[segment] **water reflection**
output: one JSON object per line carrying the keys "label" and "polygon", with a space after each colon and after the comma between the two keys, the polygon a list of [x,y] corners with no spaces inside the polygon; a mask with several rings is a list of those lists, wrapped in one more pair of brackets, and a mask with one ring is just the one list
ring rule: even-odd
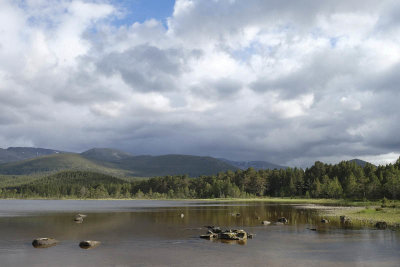
{"label": "water reflection", "polygon": [[[56,202],[58,212],[48,211],[41,213],[36,205],[34,212],[23,211],[30,216],[0,217],[0,250],[1,266],[33,266],[54,265],[81,266],[85,264],[89,266],[133,266],[216,266],[260,265],[279,266],[336,266],[340,265],[383,266],[399,266],[400,233],[387,230],[380,231],[353,226],[341,225],[339,220],[334,220],[326,224],[321,222],[321,217],[313,210],[295,208],[290,205],[282,205],[263,203],[195,203],[189,202],[174,204],[161,202],[160,205],[132,202],[115,202],[115,210],[112,209],[112,201],[106,203],[106,207],[102,212],[101,205],[92,210],[75,202]],[[199,239],[199,235],[203,234],[208,230],[203,226],[219,226],[223,229],[239,228],[255,234],[254,238],[246,241],[210,240]],[[43,250],[33,250],[31,242],[36,237],[53,237],[60,241],[59,245]],[[77,246],[81,240],[100,240],[102,245],[93,250],[82,250]],[[275,223],[281,217],[287,218],[289,223],[280,225],[262,225],[261,221],[267,220]],[[84,211],[88,216],[79,224],[73,222],[76,214]],[[13,203],[11,201],[6,208],[11,213]],[[48,209],[52,205],[46,203]]]}

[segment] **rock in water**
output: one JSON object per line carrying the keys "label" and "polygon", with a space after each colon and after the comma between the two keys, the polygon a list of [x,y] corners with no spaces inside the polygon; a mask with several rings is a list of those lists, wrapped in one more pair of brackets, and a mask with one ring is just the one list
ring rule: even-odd
{"label": "rock in water", "polygon": [[81,241],[79,244],[79,246],[83,249],[89,249],[94,248],[100,245],[102,243],[99,241],[95,241],[87,240],[85,241]]}
{"label": "rock in water", "polygon": [[185,215],[183,213],[179,215],[181,216],[179,217],[184,218]]}
{"label": "rock in water", "polygon": [[51,247],[57,245],[57,244],[59,241],[53,238],[36,238],[38,239],[34,239],[32,243],[33,247],[38,248],[46,248]]}
{"label": "rock in water", "polygon": [[330,222],[326,219],[321,219],[321,223],[328,223]]}
{"label": "rock in water", "polygon": [[278,222],[283,223],[288,223],[288,219],[284,217],[282,217],[278,219]]}
{"label": "rock in water", "polygon": [[82,223],[85,217],[87,217],[87,215],[83,214],[77,214],[74,219],[74,221],[78,223]]}
{"label": "rock in water", "polygon": [[268,225],[272,223],[269,221],[262,221],[261,224],[266,225]]}

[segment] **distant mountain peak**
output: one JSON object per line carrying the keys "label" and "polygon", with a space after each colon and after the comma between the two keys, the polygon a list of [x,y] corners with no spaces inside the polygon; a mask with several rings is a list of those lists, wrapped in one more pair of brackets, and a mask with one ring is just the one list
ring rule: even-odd
{"label": "distant mountain peak", "polygon": [[356,159],[352,159],[348,161],[351,162],[353,162],[362,167],[364,167],[367,163],[372,164],[368,162],[360,159],[354,158]]}

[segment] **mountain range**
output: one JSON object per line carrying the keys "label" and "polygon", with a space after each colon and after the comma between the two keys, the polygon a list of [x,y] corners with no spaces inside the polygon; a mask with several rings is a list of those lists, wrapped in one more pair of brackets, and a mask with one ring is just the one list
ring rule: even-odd
{"label": "mountain range", "polygon": [[[171,175],[187,175],[191,177],[197,177],[203,175],[211,175],[229,170],[234,171],[241,169],[243,170],[251,167],[257,170],[262,169],[284,169],[288,167],[264,161],[234,161],[226,159],[201,156],[169,154],[171,155],[152,156],[146,155],[136,156],[119,150],[107,148],[94,148],[81,153],[73,153],[57,150],[27,147],[12,147],[5,149],[0,149],[0,174],[13,175],[27,175],[61,171],[64,170],[73,170],[92,171],[117,176],[149,177]],[[356,159],[356,163],[363,166],[366,162]]]}

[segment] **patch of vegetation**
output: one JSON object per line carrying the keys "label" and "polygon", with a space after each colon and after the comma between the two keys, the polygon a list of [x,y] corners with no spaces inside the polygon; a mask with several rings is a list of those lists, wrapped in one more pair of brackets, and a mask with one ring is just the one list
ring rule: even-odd
{"label": "patch of vegetation", "polygon": [[[105,168],[103,173],[110,170],[111,175],[107,174],[105,179],[101,180],[97,178],[103,176],[93,167],[94,163],[88,160],[87,165],[83,166],[80,160],[80,168],[86,167],[86,171],[63,172],[62,177],[70,177],[56,183],[63,185],[63,189],[55,187],[39,187],[50,183],[45,179],[37,180],[37,186],[28,188],[24,185],[2,188],[3,195],[19,197],[43,196],[54,197],[72,197],[76,196],[87,197],[121,197],[121,193],[112,184],[122,183],[124,188],[123,197],[142,198],[179,198],[183,199],[232,198],[255,198],[278,197],[286,197],[286,201],[302,201],[307,204],[311,199],[334,199],[333,204],[347,206],[369,206],[380,205],[384,208],[397,205],[391,200],[400,199],[400,158],[396,163],[377,167],[367,163],[363,168],[354,162],[344,162],[334,165],[324,164],[318,161],[312,167],[305,170],[294,168],[275,170],[257,170],[252,169],[221,172],[216,175],[202,176],[198,178],[191,178],[187,175],[166,176],[147,179],[131,179],[127,178],[115,180],[115,175],[111,172],[116,169]],[[76,186],[76,184],[95,189],[101,185],[102,194],[77,194],[75,189],[71,190],[64,188]],[[73,163],[76,155],[64,154],[62,158],[69,157]],[[49,176],[50,181],[54,182],[58,174]],[[377,202],[377,199],[383,199],[383,203]],[[56,169],[58,160],[52,168]],[[10,194],[10,190],[15,190],[14,194]],[[91,180],[97,181],[92,185]],[[75,168],[78,164],[72,164]],[[37,159],[34,164],[38,164]],[[92,172],[92,167],[96,170]]]}

